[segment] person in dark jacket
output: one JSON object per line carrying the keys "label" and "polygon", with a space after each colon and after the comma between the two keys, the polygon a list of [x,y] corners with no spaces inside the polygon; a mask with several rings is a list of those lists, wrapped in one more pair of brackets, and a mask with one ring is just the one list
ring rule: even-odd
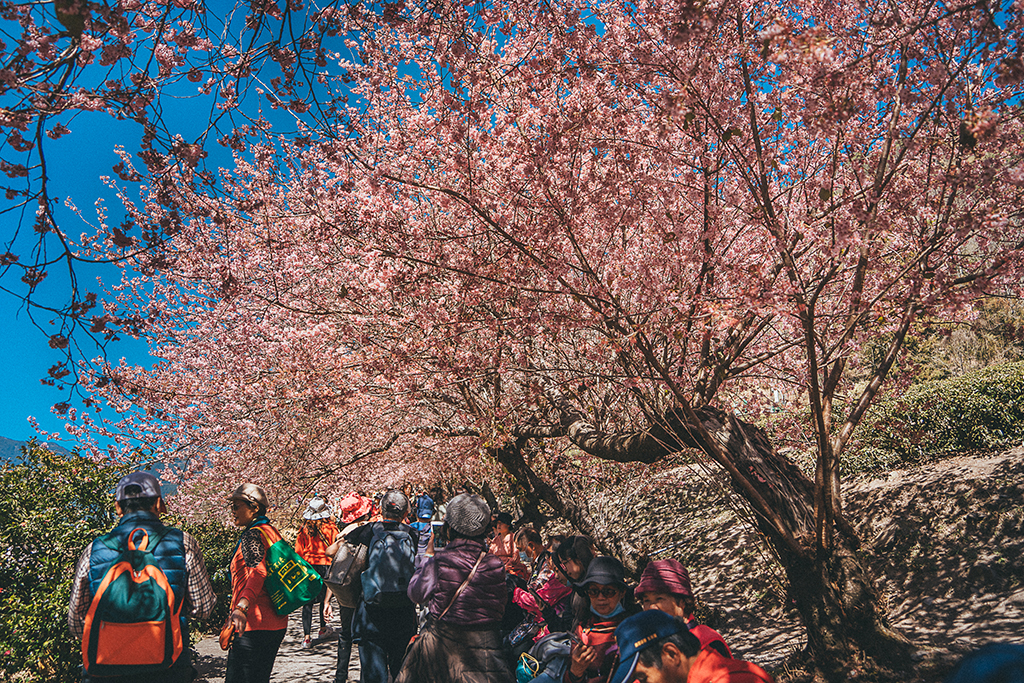
{"label": "person in dark jacket", "polygon": [[590,603],[582,582],[590,563],[597,555],[595,544],[589,537],[577,535],[567,537],[556,547],[551,556],[554,567],[561,575],[564,583],[572,589],[571,608],[564,622],[558,623],[560,620],[549,621],[548,625],[549,631],[562,631],[569,630],[590,617],[589,607]]}
{"label": "person in dark jacket", "polygon": [[[381,511],[384,521],[365,524],[348,533],[344,538],[354,546],[365,545],[369,548],[368,565],[362,575],[363,595],[353,615],[352,626],[353,641],[359,644],[362,683],[388,683],[389,676],[396,676],[400,669],[407,646],[417,632],[416,607],[406,594],[415,559],[415,548],[418,543],[418,531],[401,522],[409,515],[410,506],[407,498],[400,490],[388,490],[381,499]],[[412,545],[403,550],[404,543],[400,540],[392,546],[394,555],[381,557],[380,561],[390,565],[401,578],[403,590],[383,592],[367,603],[367,576],[375,573],[373,547],[385,533],[403,539]]]}
{"label": "person in dark jacket", "polygon": [[434,683],[513,683],[514,677],[504,657],[499,627],[506,604],[506,574],[502,561],[488,552],[486,537],[491,517],[489,506],[481,497],[474,494],[461,494],[450,501],[446,509],[445,524],[449,542],[421,565],[409,583],[408,596],[414,602],[427,605],[431,614],[427,626],[412,647],[395,683],[430,681]]}

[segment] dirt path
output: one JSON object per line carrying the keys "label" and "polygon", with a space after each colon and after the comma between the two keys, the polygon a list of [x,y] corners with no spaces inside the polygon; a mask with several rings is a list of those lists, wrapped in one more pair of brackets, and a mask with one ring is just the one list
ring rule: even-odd
{"label": "dirt path", "polygon": [[[337,637],[333,634],[323,639],[314,640],[312,649],[302,649],[301,612],[295,612],[290,616],[285,638],[279,650],[271,679],[272,683],[332,683],[335,679],[337,656]],[[216,638],[205,638],[196,645],[200,660],[195,666],[200,671],[195,683],[222,683],[225,675],[226,654],[220,648]],[[354,646],[347,680],[355,682],[359,680],[358,648]],[[338,628],[337,621],[330,625]]]}

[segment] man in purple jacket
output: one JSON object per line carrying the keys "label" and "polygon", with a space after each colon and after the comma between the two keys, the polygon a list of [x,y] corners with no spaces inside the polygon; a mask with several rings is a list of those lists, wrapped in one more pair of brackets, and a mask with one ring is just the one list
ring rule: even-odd
{"label": "man in purple jacket", "polygon": [[431,615],[428,624],[409,653],[395,683],[408,683],[427,680],[437,683],[459,680],[477,680],[498,683],[514,683],[514,678],[503,655],[499,626],[506,604],[506,584],[504,564],[499,558],[489,553],[485,536],[490,524],[491,514],[488,504],[476,494],[462,494],[449,501],[445,515],[449,543],[423,562],[409,583],[408,596],[414,602],[427,605]]}

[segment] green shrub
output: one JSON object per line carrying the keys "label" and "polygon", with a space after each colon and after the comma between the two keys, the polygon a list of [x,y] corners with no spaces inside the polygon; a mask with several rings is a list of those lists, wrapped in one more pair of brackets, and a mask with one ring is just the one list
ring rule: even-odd
{"label": "green shrub", "polygon": [[174,516],[164,517],[164,523],[180,528],[195,537],[202,551],[204,559],[217,599],[217,603],[211,616],[205,620],[191,620],[191,635],[193,643],[198,641],[199,636],[218,631],[227,619],[231,590],[229,570],[229,563],[235,549],[241,530],[237,528],[229,527],[218,521],[196,522],[189,522]]}
{"label": "green shrub", "polygon": [[3,464],[0,468],[0,583],[0,681],[78,681],[81,658],[79,642],[71,638],[67,628],[67,611],[74,566],[80,553],[92,538],[110,529],[117,519],[111,492],[125,471],[122,467],[103,466],[77,455],[62,458],[31,442],[21,462]]}
{"label": "green shrub", "polygon": [[951,378],[913,385],[899,397],[880,401],[871,408],[865,420],[855,433],[850,449],[843,458],[844,473],[875,471],[921,462],[954,452],[1000,448],[1019,441],[1024,434],[1024,361],[992,366]]}

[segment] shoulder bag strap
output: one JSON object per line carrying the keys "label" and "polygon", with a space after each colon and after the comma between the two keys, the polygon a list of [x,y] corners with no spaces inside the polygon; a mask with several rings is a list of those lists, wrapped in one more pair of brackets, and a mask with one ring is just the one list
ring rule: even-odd
{"label": "shoulder bag strap", "polygon": [[457,589],[448,605],[442,613],[437,618],[438,621],[443,618],[453,605],[475,575],[480,564],[488,551],[486,544],[467,577]]}

